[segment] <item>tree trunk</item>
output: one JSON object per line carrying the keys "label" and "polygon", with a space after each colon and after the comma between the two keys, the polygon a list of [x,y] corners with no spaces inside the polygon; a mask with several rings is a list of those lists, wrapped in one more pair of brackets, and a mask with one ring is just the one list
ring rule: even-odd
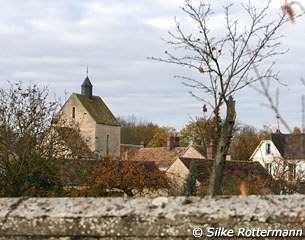
{"label": "tree trunk", "polygon": [[235,121],[236,114],[235,109],[235,102],[231,95],[226,103],[226,117],[224,123],[222,127],[217,146],[216,157],[215,155],[215,160],[210,177],[209,187],[208,190],[207,195],[212,196],[219,195],[220,193],[221,186],[223,175],[224,168],[225,166],[226,156],[228,152],[232,136],[233,129]]}

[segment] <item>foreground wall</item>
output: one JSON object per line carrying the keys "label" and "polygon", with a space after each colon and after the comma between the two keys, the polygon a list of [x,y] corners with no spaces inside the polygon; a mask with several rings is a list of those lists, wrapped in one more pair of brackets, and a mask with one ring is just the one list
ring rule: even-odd
{"label": "foreground wall", "polygon": [[[241,239],[245,239],[245,235],[240,235],[240,231],[249,237],[266,236],[267,233],[273,235],[282,236],[280,239],[291,239],[293,233],[305,235],[305,197],[300,195],[292,196],[261,196],[239,197],[220,197],[215,199],[192,197],[187,198],[183,197],[171,198],[162,197],[154,198],[136,198],[132,199],[112,198],[6,198],[0,199],[0,239],[94,239],[115,239],[120,236],[126,239],[156,239],[164,237],[168,239],[193,239],[193,234],[202,237],[198,239],[221,239],[221,235],[225,240],[225,235],[234,235],[233,240],[238,234]],[[295,228],[296,231],[287,231]],[[287,238],[285,234],[291,234]]]}

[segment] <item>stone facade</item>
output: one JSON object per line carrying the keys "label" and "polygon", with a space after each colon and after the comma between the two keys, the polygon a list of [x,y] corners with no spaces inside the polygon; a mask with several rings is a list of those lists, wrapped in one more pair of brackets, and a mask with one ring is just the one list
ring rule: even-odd
{"label": "stone facade", "polygon": [[[295,230],[301,232],[302,236],[296,239],[304,239],[305,234],[305,197],[301,195],[279,196],[272,196],[268,196],[230,197],[226,196],[213,198],[186,197],[129,198],[131,199],[116,198],[0,198],[0,239],[63,239],[67,240],[78,239],[130,239],[194,239],[193,235],[197,234],[198,239],[278,239],[269,237],[258,238],[253,236],[237,236],[241,228],[249,232],[255,229],[264,230]],[[212,237],[207,237],[209,228],[232,230],[235,236],[228,238],[224,236]],[[281,237],[280,239],[295,239],[291,237]]]}
{"label": "stone facade", "polygon": [[88,87],[84,84],[90,83],[88,76],[82,85],[82,94],[78,94],[74,93],[71,95],[63,106],[58,115],[59,120],[57,125],[74,128],[78,130],[83,140],[92,152],[99,156],[110,156],[113,152],[115,157],[119,157],[120,153],[120,125],[119,123],[100,97],[89,95],[91,94],[86,94],[89,90],[83,88],[92,88],[92,85]]}

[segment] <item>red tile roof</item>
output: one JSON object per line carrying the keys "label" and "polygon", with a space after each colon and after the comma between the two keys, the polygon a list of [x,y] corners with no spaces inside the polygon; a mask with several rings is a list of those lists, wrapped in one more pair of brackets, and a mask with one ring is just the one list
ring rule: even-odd
{"label": "red tile roof", "polygon": [[131,160],[140,161],[154,161],[160,169],[161,168],[166,168],[170,166],[173,161],[174,161],[180,156],[184,153],[187,148],[188,147],[177,147],[169,151],[167,147],[158,147],[154,148],[140,148],[133,156],[129,156]]}

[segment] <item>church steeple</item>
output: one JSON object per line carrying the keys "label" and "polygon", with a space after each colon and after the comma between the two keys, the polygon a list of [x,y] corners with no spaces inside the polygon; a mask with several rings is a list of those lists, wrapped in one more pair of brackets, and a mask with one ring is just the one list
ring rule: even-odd
{"label": "church steeple", "polygon": [[84,81],[81,86],[81,94],[86,96],[88,99],[92,100],[92,90],[93,86],[90,81],[88,77],[88,66],[87,69],[87,75]]}

